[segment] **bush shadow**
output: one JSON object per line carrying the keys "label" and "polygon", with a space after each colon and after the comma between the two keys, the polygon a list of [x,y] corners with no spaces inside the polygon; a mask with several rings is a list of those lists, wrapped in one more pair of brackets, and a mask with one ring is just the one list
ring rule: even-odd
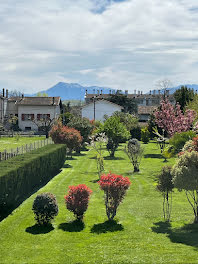
{"label": "bush shadow", "polygon": [[145,153],[144,158],[153,158],[164,159],[164,157],[160,154],[146,154]]}
{"label": "bush shadow", "polygon": [[34,225],[30,227],[27,227],[25,231],[28,233],[35,235],[41,234],[45,234],[50,232],[55,229],[54,228],[51,224],[42,226],[37,224]]}
{"label": "bush shadow", "polygon": [[86,154],[82,153],[76,153],[72,154],[72,156],[86,156]]}
{"label": "bush shadow", "polygon": [[105,155],[104,160],[124,160],[124,158],[122,157],[114,157],[106,156]]}
{"label": "bush shadow", "polygon": [[186,224],[183,226],[179,228],[171,228],[171,227],[170,223],[162,222],[158,222],[157,224],[156,222],[154,227],[152,227],[152,231],[158,233],[167,234],[167,236],[170,240],[171,242],[176,243],[184,244],[190,246],[195,247],[197,251],[198,249],[198,224]]}
{"label": "bush shadow", "polygon": [[91,229],[91,233],[95,233],[98,234],[110,232],[122,231],[124,230],[124,226],[123,228],[122,224],[118,224],[117,221],[113,220],[108,220],[103,223],[98,224],[94,224],[94,225]]}
{"label": "bush shadow", "polygon": [[96,183],[100,180],[98,179],[94,180],[92,180],[89,182]]}
{"label": "bush shadow", "polygon": [[85,227],[85,225],[83,221],[77,220],[76,220],[69,222],[65,223],[61,223],[58,227],[58,229],[60,229],[64,231],[71,232],[78,232],[82,231]]}
{"label": "bush shadow", "polygon": [[62,168],[71,168],[74,167],[69,164],[64,164]]}
{"label": "bush shadow", "polygon": [[73,157],[73,154],[71,158],[70,156],[65,158],[67,159],[65,160],[75,160],[77,159]]}

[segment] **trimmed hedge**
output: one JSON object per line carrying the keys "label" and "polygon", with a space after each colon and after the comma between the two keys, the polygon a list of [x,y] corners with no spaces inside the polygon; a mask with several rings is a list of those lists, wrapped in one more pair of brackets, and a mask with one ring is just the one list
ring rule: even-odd
{"label": "trimmed hedge", "polygon": [[0,219],[1,217],[1,211],[9,209],[14,208],[26,197],[33,192],[35,188],[40,186],[45,183],[54,176],[63,165],[65,161],[66,153],[66,149],[65,145],[59,144],[60,145],[52,144],[23,155],[20,155],[6,161],[0,162]]}

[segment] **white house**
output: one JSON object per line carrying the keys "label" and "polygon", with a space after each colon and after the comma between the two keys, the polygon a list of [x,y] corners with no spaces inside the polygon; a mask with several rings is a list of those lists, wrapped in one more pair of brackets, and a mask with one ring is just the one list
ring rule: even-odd
{"label": "white house", "polygon": [[82,117],[85,117],[89,119],[90,120],[97,120],[104,121],[104,115],[106,115],[111,116],[114,112],[119,111],[120,111],[124,108],[123,107],[113,103],[106,100],[97,100],[82,107]]}
{"label": "white house", "polygon": [[33,121],[33,120],[38,121],[44,118],[48,118],[51,120],[57,118],[60,114],[60,110],[61,102],[60,97],[22,97],[21,99],[16,102],[16,103],[18,107],[18,124],[20,129],[25,130],[32,130],[37,131],[38,129],[37,125]]}

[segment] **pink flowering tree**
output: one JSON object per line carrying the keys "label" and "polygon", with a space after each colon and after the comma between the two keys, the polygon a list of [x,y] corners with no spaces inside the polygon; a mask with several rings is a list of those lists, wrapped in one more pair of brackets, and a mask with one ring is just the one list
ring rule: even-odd
{"label": "pink flowering tree", "polygon": [[196,115],[195,111],[189,109],[183,114],[178,103],[174,106],[167,100],[169,99],[165,99],[161,101],[159,110],[158,110],[154,113],[155,119],[156,122],[159,127],[163,129],[167,132],[169,137],[171,137],[177,132],[181,132],[188,131],[191,127]]}

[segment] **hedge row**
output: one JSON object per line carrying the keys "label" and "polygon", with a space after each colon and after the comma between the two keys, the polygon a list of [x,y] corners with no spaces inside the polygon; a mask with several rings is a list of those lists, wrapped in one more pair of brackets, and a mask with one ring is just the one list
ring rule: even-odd
{"label": "hedge row", "polygon": [[57,173],[59,169],[63,166],[65,159],[66,153],[66,149],[65,145],[54,145],[48,145],[44,147],[23,155],[20,155],[9,160],[0,162],[0,217],[2,211],[9,208],[13,208],[17,206],[23,199],[33,192],[35,188],[40,186],[45,183]]}

